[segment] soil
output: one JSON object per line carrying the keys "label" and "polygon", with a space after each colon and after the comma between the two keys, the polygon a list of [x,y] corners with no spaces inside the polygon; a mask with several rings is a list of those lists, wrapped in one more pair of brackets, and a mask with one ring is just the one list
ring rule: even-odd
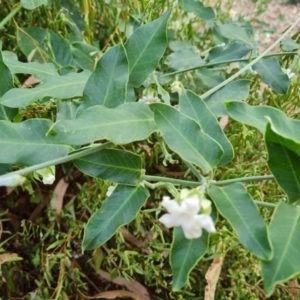
{"label": "soil", "polygon": [[[299,18],[300,12],[300,6],[296,4],[280,3],[277,1],[273,1],[269,3],[257,5],[253,1],[245,0],[240,1],[234,1],[231,9],[230,10],[230,14],[233,19],[236,20],[243,16],[246,19],[250,21],[254,29],[257,29],[257,34],[254,38],[261,43],[260,48],[261,51],[265,49],[269,46],[291,25]],[[300,24],[291,33],[290,37],[294,34],[300,29]]]}

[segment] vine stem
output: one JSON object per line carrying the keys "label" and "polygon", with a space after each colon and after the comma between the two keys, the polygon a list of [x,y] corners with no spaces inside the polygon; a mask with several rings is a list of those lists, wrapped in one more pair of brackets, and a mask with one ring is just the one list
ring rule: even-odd
{"label": "vine stem", "polygon": [[[225,64],[234,63],[244,62],[248,62],[256,58],[241,58],[243,59],[238,59],[226,60],[214,63],[210,63],[195,67],[188,68],[161,75],[163,77],[165,77],[179,74],[203,68],[212,67]],[[282,52],[271,54],[265,55],[264,58],[269,57],[283,56],[290,55],[297,55],[298,53],[297,51],[293,51],[291,52]]]}
{"label": "vine stem", "polygon": [[0,29],[2,29],[6,24],[6,23],[10,21],[18,11],[22,8],[22,4],[20,3],[0,22]]}
{"label": "vine stem", "polygon": [[196,177],[199,180],[199,184],[201,184],[205,182],[206,182],[206,178],[202,176],[200,172],[194,167],[194,165],[186,161],[183,162],[186,164],[186,165]]}
{"label": "vine stem", "polygon": [[237,182],[243,182],[258,181],[269,180],[273,180],[275,179],[273,175],[265,175],[261,176],[253,176],[238,178],[226,180],[220,181],[212,181],[209,183],[219,186],[226,185]]}
{"label": "vine stem", "polygon": [[201,184],[199,182],[184,180],[176,179],[167,177],[155,176],[148,175],[144,175],[143,177],[142,175],[142,181],[150,181],[150,182],[154,181],[161,182],[165,182],[170,183],[176,185],[180,185],[193,187],[197,187]]}
{"label": "vine stem", "polygon": [[[147,186],[151,188],[152,189],[165,186],[165,188],[168,183],[175,185],[182,185],[192,187],[197,187],[201,184],[198,182],[191,181],[185,180],[181,180],[164,177],[144,175],[142,179],[146,181],[145,186]],[[239,181],[239,182],[244,181],[244,182],[249,181],[256,181],[273,179],[275,178],[271,175],[268,175],[264,176],[259,176],[247,177],[235,179],[216,182],[211,181],[211,184],[221,185],[223,184],[227,184]],[[253,200],[256,205],[272,209],[276,208],[277,204],[271,203],[255,200]],[[155,184],[151,184],[147,181],[159,181],[159,182]],[[163,183],[166,182],[166,184]]]}
{"label": "vine stem", "polygon": [[[202,183],[193,181],[176,179],[172,178],[158,176],[144,175],[142,178],[142,180],[153,182],[153,181],[162,182],[167,182],[176,185],[180,185],[193,187],[197,187],[201,185],[201,184]],[[227,180],[221,181],[209,181],[210,184],[217,185],[219,186],[226,185],[237,182],[261,181],[266,180],[273,180],[275,176],[271,175],[266,175],[262,176],[257,176],[245,177]]]}
{"label": "vine stem", "polygon": [[298,19],[292,24],[288,30],[283,34],[270,46],[262,53],[252,61],[243,68],[233,75],[218,85],[208,91],[200,96],[203,100],[205,99],[218,90],[224,86],[232,81],[247,70],[256,63],[281,42],[296,26],[300,21],[300,17],[298,17]]}
{"label": "vine stem", "polygon": [[38,170],[49,167],[50,166],[61,164],[72,160],[77,159],[82,157],[96,152],[113,145],[113,143],[109,142],[99,145],[94,145],[84,150],[80,150],[67,156],[42,163],[38,164],[25,168],[12,172],[8,173],[4,175],[0,176],[0,180],[3,179],[8,178],[12,176],[19,175],[25,175]]}
{"label": "vine stem", "polygon": [[265,202],[260,201],[256,200],[254,200],[254,203],[259,206],[268,208],[273,209],[275,209],[277,205],[277,204]]}

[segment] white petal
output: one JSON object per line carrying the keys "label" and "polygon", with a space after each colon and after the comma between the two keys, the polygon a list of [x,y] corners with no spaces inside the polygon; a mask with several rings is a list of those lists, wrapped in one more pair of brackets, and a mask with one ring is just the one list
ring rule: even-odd
{"label": "white petal", "polygon": [[181,212],[182,210],[180,206],[177,201],[173,200],[170,200],[170,197],[166,196],[164,196],[161,205],[167,209],[167,210],[170,214],[178,216]]}
{"label": "white petal", "polygon": [[109,186],[107,190],[106,196],[108,197],[111,196],[116,187],[117,186]]}
{"label": "white petal", "polygon": [[170,214],[164,214],[163,216],[159,218],[159,221],[162,223],[168,228],[179,226],[181,225],[180,223],[180,219],[177,218]]}
{"label": "white petal", "polygon": [[192,239],[199,238],[202,234],[202,229],[193,218],[192,220],[191,218],[190,222],[186,222],[185,224],[182,224],[182,228],[185,236],[187,239]]}
{"label": "white petal", "polygon": [[199,225],[200,226],[209,232],[214,233],[212,232],[216,232],[215,226],[213,220],[209,215],[202,214],[197,216],[196,215],[197,222]]}
{"label": "white petal", "polygon": [[48,175],[48,176],[43,178],[43,180],[42,180],[44,184],[53,184],[53,183],[55,180],[55,176],[52,174]]}
{"label": "white petal", "polygon": [[171,200],[172,199],[168,196],[163,196],[163,198],[162,202]]}
{"label": "white petal", "polygon": [[184,199],[181,203],[182,212],[191,216],[193,216],[199,212],[200,208],[200,202],[198,198],[194,197],[195,198],[188,198]]}

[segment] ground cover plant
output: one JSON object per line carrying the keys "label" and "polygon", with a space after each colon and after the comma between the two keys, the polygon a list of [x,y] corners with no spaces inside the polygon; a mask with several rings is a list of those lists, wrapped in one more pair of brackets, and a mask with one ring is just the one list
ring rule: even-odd
{"label": "ground cover plant", "polygon": [[291,37],[291,31],[299,24],[300,18],[273,44],[261,54],[258,50],[259,43],[253,39],[255,29],[243,19],[234,22],[217,1],[214,5],[194,0],[164,1],[23,1],[18,4],[4,4],[0,25],[2,44],[0,55],[0,130],[1,242],[0,246],[1,298],[6,299],[219,299],[298,299],[298,288],[300,233],[299,213],[300,177],[298,86],[298,32]]}

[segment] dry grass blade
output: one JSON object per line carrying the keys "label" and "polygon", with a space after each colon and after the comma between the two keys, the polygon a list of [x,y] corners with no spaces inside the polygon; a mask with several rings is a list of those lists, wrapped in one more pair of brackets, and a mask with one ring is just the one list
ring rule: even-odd
{"label": "dry grass blade", "polygon": [[[4,263],[17,260],[21,260],[22,258],[17,255],[19,254],[15,253],[5,253],[1,255],[0,256],[0,265],[4,264]],[[17,258],[19,259],[16,259]]]}

